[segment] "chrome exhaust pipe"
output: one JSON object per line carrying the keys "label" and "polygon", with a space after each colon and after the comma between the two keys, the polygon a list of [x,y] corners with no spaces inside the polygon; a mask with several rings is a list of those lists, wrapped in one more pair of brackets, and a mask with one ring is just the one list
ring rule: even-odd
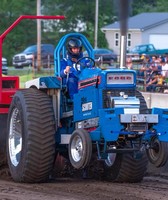
{"label": "chrome exhaust pipe", "polygon": [[126,66],[126,59],[127,43],[127,31],[129,11],[130,4],[130,0],[119,0],[119,13],[120,29],[120,35],[121,33],[120,42],[120,68],[125,68]]}
{"label": "chrome exhaust pipe", "polygon": [[127,40],[126,36],[122,35],[121,34],[120,41],[120,68],[125,68],[126,66],[126,52],[127,44]]}

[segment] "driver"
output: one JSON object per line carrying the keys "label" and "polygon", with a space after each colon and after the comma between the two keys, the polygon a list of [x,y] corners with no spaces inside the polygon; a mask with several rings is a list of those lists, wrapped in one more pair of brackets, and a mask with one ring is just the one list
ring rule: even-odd
{"label": "driver", "polygon": [[63,83],[67,85],[68,92],[71,99],[73,99],[73,95],[78,92],[78,75],[80,72],[76,70],[75,65],[78,60],[79,59],[83,57],[82,48],[82,42],[77,38],[72,38],[68,41],[67,48],[67,57],[62,60],[61,63],[61,73],[60,71],[61,76],[63,79]]}

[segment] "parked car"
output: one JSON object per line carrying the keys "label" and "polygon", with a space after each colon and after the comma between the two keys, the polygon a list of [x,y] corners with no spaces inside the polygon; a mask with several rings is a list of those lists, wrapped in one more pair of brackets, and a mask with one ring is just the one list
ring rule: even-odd
{"label": "parked car", "polygon": [[7,75],[8,73],[7,59],[2,57],[2,74]]}
{"label": "parked car", "polygon": [[140,45],[136,45],[128,54],[127,52],[127,56],[128,56],[132,57],[132,61],[141,61],[141,57],[143,54],[146,55],[150,56],[155,55],[163,55],[168,54],[168,49],[156,49],[154,45],[152,44],[144,44]]}
{"label": "parked car", "polygon": [[[117,55],[111,50],[103,48],[95,48],[97,49],[93,49],[95,58],[95,62],[99,64],[111,64],[115,62],[117,62]],[[87,56],[87,52],[85,50],[84,55],[85,56]]]}
{"label": "parked car", "polygon": [[[34,45],[27,47],[24,51],[20,53],[13,56],[12,63],[15,68],[23,68],[25,66],[32,66],[37,67],[37,45]],[[49,65],[53,65],[54,63],[54,45],[50,44],[41,44],[41,64],[43,67],[47,67]]]}

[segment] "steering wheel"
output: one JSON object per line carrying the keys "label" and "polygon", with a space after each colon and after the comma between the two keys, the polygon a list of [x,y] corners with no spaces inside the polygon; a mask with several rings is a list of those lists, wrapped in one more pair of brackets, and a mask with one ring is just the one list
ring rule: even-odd
{"label": "steering wheel", "polygon": [[75,64],[75,69],[78,71],[80,71],[84,69],[85,68],[91,68],[95,67],[95,62],[93,58],[89,57],[83,57],[79,59],[78,59],[76,63]]}

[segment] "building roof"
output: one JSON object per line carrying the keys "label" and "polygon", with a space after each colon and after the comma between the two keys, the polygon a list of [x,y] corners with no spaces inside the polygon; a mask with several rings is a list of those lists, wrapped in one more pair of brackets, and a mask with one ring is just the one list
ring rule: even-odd
{"label": "building roof", "polygon": [[[146,30],[157,26],[165,23],[168,22],[168,12],[153,12],[151,13],[143,13],[133,16],[134,17],[129,17],[128,22],[128,29],[133,29]],[[103,30],[120,29],[120,25],[119,21],[117,21],[113,23],[106,26],[102,27],[102,31]]]}

